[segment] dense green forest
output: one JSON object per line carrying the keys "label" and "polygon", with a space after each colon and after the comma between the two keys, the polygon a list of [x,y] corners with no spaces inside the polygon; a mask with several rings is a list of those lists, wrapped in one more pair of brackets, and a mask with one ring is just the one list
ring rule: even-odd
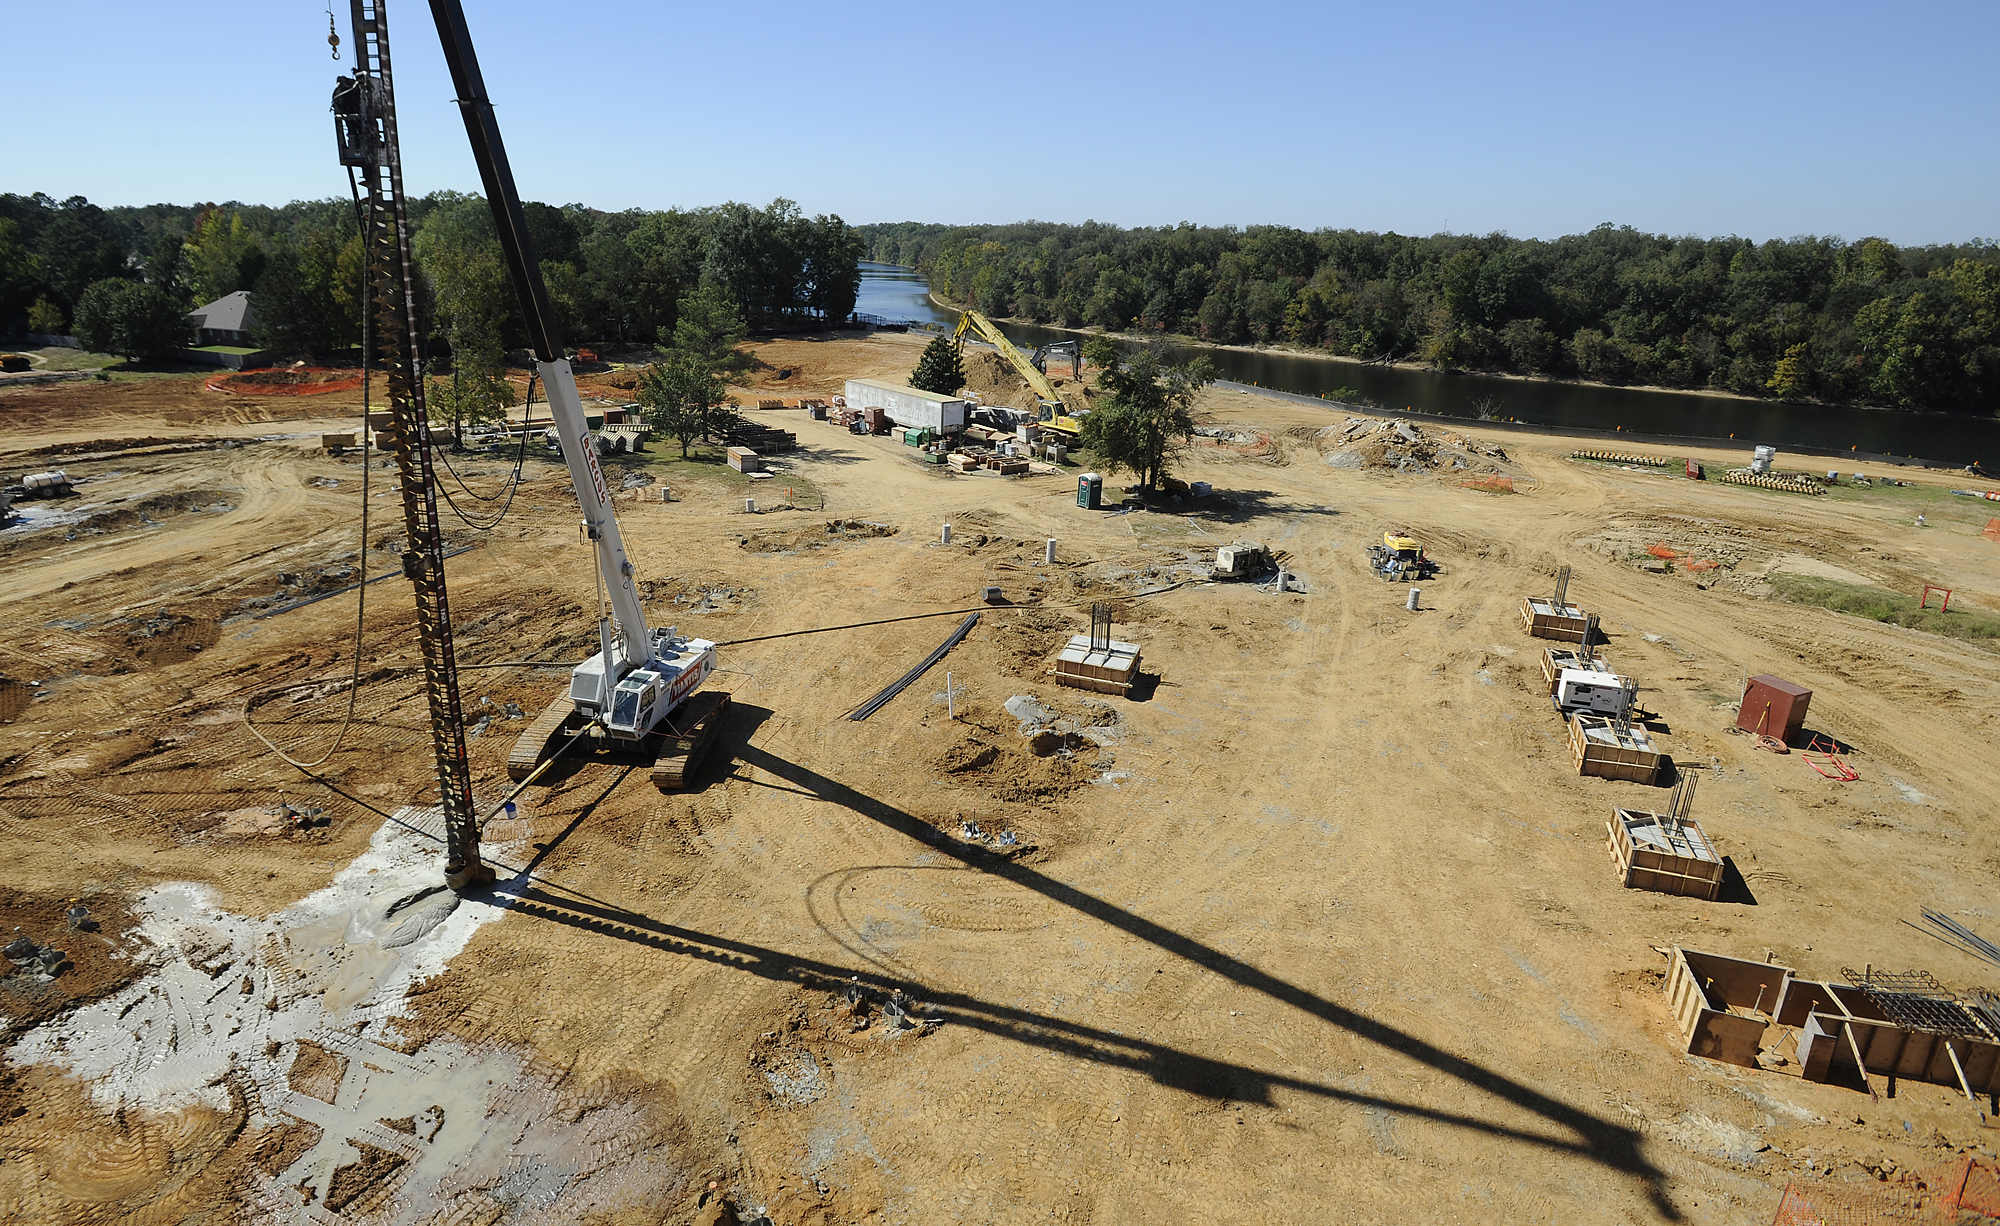
{"label": "dense green forest", "polygon": [[[362,257],[353,202],[336,198],[273,207],[238,203],[104,208],[83,199],[0,193],[0,334],[65,333],[83,317],[139,302],[168,303],[179,312],[242,288],[254,291],[259,342],[289,353],[325,354],[358,343],[357,300]],[[572,342],[656,343],[674,330],[678,302],[699,287],[713,287],[731,301],[753,328],[797,327],[846,318],[853,310],[863,249],[858,235],[837,216],[809,217],[782,198],[762,209],[736,203],[689,211],[600,210],[529,202],[524,206],[564,337]],[[524,347],[525,336],[484,201],[476,196],[443,192],[410,201],[410,219],[433,346]]]}
{"label": "dense green forest", "polygon": [[1992,413],[2000,403],[2000,247],[1990,241],[1903,249],[1881,240],[1676,238],[1608,225],[1548,242],[1496,235],[1419,237],[1353,231],[1179,226],[1130,229],[1032,222],[972,228],[901,222],[860,227],[872,260],[918,267],[940,297],[1001,315],[1048,324],[1184,334],[1223,344],[1288,342],[1364,359],[1421,361],[1437,367],[1721,390],[1755,396]]}

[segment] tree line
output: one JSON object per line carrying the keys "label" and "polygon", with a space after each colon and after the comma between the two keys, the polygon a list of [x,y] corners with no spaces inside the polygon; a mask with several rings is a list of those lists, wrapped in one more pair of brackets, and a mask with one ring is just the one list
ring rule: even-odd
{"label": "tree line", "polygon": [[[40,195],[0,194],[0,333],[68,333],[80,327],[134,357],[170,351],[187,344],[186,312],[240,288],[254,293],[254,340],[289,355],[326,356],[358,346],[363,259],[354,204],[339,197],[273,207],[238,203],[101,207],[79,196],[61,201]],[[838,215],[809,216],[782,198],[761,209],[736,202],[694,210],[606,210],[528,202],[523,206],[564,337],[579,343],[670,344],[682,300],[704,287],[723,297],[753,329],[812,328],[849,317],[858,291],[862,240]],[[442,191],[408,202],[423,319],[431,352],[470,354],[482,367],[526,343],[526,332],[502,263],[486,202],[478,196]]]}
{"label": "tree line", "polygon": [[1437,367],[1723,391],[1758,397],[1991,413],[2000,407],[2000,246],[1989,240],[1920,247],[1810,236],[1770,241],[1656,235],[1610,225],[1553,240],[1443,234],[1421,237],[1350,230],[1179,226],[1129,229],[1091,222],[956,227],[908,222],[859,227],[872,259],[921,269],[941,299],[1036,323],[1194,337],[1223,345],[1288,343],[1366,360],[1422,362]]}

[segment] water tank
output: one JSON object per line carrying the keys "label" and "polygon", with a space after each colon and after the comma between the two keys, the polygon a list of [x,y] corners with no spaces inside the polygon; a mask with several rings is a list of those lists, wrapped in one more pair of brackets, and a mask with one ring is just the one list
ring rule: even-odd
{"label": "water tank", "polygon": [[69,489],[71,482],[63,470],[51,470],[44,472],[27,474],[22,480],[22,485],[31,495],[60,493]]}

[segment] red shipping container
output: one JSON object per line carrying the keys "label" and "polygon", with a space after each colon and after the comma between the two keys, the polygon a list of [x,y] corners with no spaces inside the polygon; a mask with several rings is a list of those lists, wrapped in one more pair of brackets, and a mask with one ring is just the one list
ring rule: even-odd
{"label": "red shipping container", "polygon": [[1811,690],[1771,675],[1758,675],[1749,679],[1737,720],[1737,727],[1756,734],[1770,735],[1790,745],[1798,744],[1811,698]]}

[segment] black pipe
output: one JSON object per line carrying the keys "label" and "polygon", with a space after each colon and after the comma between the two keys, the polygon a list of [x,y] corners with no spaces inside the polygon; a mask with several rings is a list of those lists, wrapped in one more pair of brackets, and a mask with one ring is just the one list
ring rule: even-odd
{"label": "black pipe", "polygon": [[500,242],[537,357],[548,363],[565,357],[492,104],[486,92],[462,6],[457,0],[431,0],[431,7],[475,159],[479,169]]}

